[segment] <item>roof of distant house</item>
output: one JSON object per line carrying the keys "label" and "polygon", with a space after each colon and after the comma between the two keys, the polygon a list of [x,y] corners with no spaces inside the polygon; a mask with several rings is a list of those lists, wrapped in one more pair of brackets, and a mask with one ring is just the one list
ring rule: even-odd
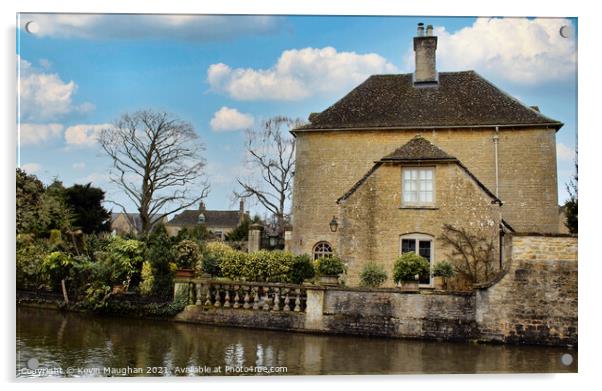
{"label": "roof of distant house", "polygon": [[[118,212],[114,212],[112,213],[111,214],[111,223],[113,223],[117,217],[121,215],[125,215],[126,218],[129,223],[132,224],[137,231],[140,231],[142,227],[142,224],[139,213],[128,213]],[[160,218],[161,218],[162,214],[155,214],[150,216],[152,222],[153,221]]]}
{"label": "roof of distant house", "polygon": [[501,90],[474,71],[440,72],[437,84],[425,86],[415,85],[413,81],[413,74],[373,75],[323,112],[310,115],[310,123],[297,128],[292,131],[385,128],[416,128],[502,126],[500,127],[547,126],[558,129],[564,124],[541,114],[538,110],[523,104],[519,101]]}
{"label": "roof of distant house", "polygon": [[204,223],[207,228],[234,228],[240,224],[240,211],[236,210],[235,211],[205,210],[185,210],[175,216],[174,216],[172,220],[168,222],[168,225],[185,227],[186,226],[194,226],[199,224],[199,217],[202,212],[206,220]]}

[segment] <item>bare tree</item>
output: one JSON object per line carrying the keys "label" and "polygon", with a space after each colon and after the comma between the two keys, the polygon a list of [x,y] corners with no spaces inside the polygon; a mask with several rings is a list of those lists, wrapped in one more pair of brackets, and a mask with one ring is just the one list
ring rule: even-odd
{"label": "bare tree", "polygon": [[236,198],[253,198],[275,217],[278,233],[282,235],[287,216],[286,211],[286,201],[292,197],[292,183],[295,166],[295,140],[287,131],[302,124],[301,120],[294,120],[286,117],[278,116],[264,121],[259,129],[247,129],[246,138],[247,166],[254,174],[250,177],[236,179],[241,189],[234,192]]}
{"label": "bare tree", "polygon": [[483,232],[473,232],[463,228],[457,228],[445,223],[443,227],[443,232],[440,238],[444,246],[451,248],[450,260],[454,265],[456,272],[465,277],[472,283],[476,283],[488,281],[494,274],[495,256],[495,248],[493,236],[489,237]]}
{"label": "bare tree", "polygon": [[[100,145],[113,161],[113,170],[111,170],[111,179],[137,207],[141,222],[141,234],[148,234],[153,226],[165,216],[176,212],[198,202],[207,195],[209,188],[203,173],[205,162],[201,155],[203,148],[191,124],[181,120],[167,113],[144,110],[129,114],[124,114],[111,128],[103,129],[99,138]],[[125,207],[120,203],[111,201],[121,207],[125,211]]]}

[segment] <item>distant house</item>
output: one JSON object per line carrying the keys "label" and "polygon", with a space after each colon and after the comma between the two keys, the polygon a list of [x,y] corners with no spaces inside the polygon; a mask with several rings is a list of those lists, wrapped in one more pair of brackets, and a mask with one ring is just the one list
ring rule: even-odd
{"label": "distant house", "polygon": [[166,225],[167,232],[171,235],[176,235],[181,230],[185,228],[192,229],[198,226],[203,225],[220,240],[224,240],[226,235],[237,227],[243,220],[245,216],[248,216],[244,209],[244,203],[241,199],[239,210],[207,210],[204,202],[200,202],[198,210],[185,210],[179,214],[175,215]]}
{"label": "distant house", "polygon": [[[119,212],[117,213],[111,213],[111,231],[116,234],[123,235],[136,235],[141,232],[142,224],[139,213],[129,213]],[[163,217],[162,222],[163,224],[167,223],[167,217]],[[154,221],[158,216],[156,215],[151,216],[151,221]]]}

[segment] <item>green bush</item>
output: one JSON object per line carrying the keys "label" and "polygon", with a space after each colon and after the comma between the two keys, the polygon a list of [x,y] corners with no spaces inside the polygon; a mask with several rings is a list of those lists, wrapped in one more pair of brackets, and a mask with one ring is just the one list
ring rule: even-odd
{"label": "green bush", "polygon": [[336,255],[333,255],[329,257],[324,257],[318,258],[315,262],[315,266],[317,274],[325,276],[333,276],[342,274],[346,272],[346,268],[342,260]]}
{"label": "green bush", "polygon": [[18,289],[29,289],[33,290],[48,287],[49,282],[49,276],[44,272],[43,268],[44,258],[48,255],[49,251],[47,243],[41,240],[34,240],[31,236],[19,234],[17,237],[16,248],[16,285]]}
{"label": "green bush", "polygon": [[152,294],[153,287],[154,283],[154,279],[151,263],[146,260],[143,264],[141,274],[141,282],[139,286],[139,290],[141,294],[147,296]]}
{"label": "green bush", "polygon": [[436,263],[433,269],[433,275],[436,277],[450,278],[454,276],[455,274],[454,268],[452,264],[450,262],[446,261],[443,261]]}
{"label": "green bush", "polygon": [[260,250],[249,254],[243,266],[243,277],[250,281],[273,282],[288,282],[289,272],[294,262],[294,256],[292,253],[279,250],[274,251]]}
{"label": "green bush", "polygon": [[201,257],[201,253],[199,245],[195,242],[191,240],[181,240],[177,245],[175,249],[176,255],[176,263],[179,269],[190,269],[194,268],[194,267]]}
{"label": "green bush", "polygon": [[309,280],[315,277],[315,270],[310,255],[306,254],[302,254],[295,257],[289,271],[288,280],[293,283],[297,284],[301,284],[305,280]]}
{"label": "green bush", "polygon": [[387,280],[387,275],[382,265],[378,265],[374,263],[367,263],[364,267],[360,275],[360,285],[364,287],[368,287],[375,288],[380,286]]}
{"label": "green bush", "polygon": [[145,244],[140,241],[132,239],[124,239],[120,237],[114,237],[109,243],[106,248],[104,260],[107,264],[107,269],[111,271],[110,279],[113,284],[123,284],[127,289],[130,285],[138,287],[140,280],[140,274],[145,252]]}
{"label": "green bush", "polygon": [[411,282],[416,281],[415,276],[418,275],[421,277],[428,277],[430,270],[429,262],[424,258],[412,252],[408,252],[399,257],[395,261],[393,271],[393,278],[396,283],[403,282]]}
{"label": "green bush", "polygon": [[70,254],[59,251],[53,251],[44,258],[42,265],[42,271],[48,275],[53,284],[53,288],[58,288],[58,284],[63,280],[68,278],[70,270],[73,266],[74,261]]}
{"label": "green bush", "polygon": [[170,239],[167,235],[163,234],[152,237],[147,244],[146,258],[150,264],[153,278],[151,294],[159,298],[167,299],[172,296],[173,282],[173,278],[177,267],[174,261],[174,253]]}

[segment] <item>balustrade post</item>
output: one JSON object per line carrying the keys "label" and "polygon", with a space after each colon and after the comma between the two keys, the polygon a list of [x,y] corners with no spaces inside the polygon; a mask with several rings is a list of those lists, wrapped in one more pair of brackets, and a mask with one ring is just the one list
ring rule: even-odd
{"label": "balustrade post", "polygon": [[274,302],[272,309],[274,311],[279,311],[280,309],[280,288],[276,287],[275,289],[274,287],[274,295],[273,304]]}
{"label": "balustrade post", "polygon": [[290,311],[290,301],[289,294],[290,288],[285,288],[284,291],[285,297],[284,302],[284,306],[283,310],[286,311]]}
{"label": "balustrade post", "polygon": [[301,310],[301,306],[300,308],[301,301],[300,296],[301,298],[301,293],[299,288],[296,288],[295,291],[296,296],[295,303],[294,312],[300,312]]}
{"label": "balustrade post", "polygon": [[196,284],[195,282],[196,294],[196,300],[195,304],[199,306],[203,304],[202,301],[202,287],[201,283],[197,282]]}
{"label": "balustrade post", "polygon": [[210,306],[212,305],[211,298],[211,286],[212,285],[208,284],[206,286],[206,299],[204,305],[206,306]]}
{"label": "balustrade post", "polygon": [[264,297],[263,311],[264,310],[270,310],[270,306],[269,289],[271,288],[263,286],[263,290],[265,294]]}
{"label": "balustrade post", "polygon": [[234,285],[235,294],[233,308],[236,309],[240,307],[240,305],[239,300],[240,300],[239,296],[239,292],[240,286],[238,285]]}
{"label": "balustrade post", "polygon": [[229,290],[230,286],[228,285],[224,285],[225,293],[225,301],[223,307],[225,308],[229,308],[231,307]]}
{"label": "balustrade post", "polygon": [[220,308],[221,306],[220,288],[220,285],[215,285],[215,300],[214,307],[216,308]]}
{"label": "balustrade post", "polygon": [[244,286],[244,290],[245,292],[243,301],[244,301],[243,307],[244,309],[248,309],[252,306],[249,303],[250,299],[249,294],[250,287],[248,286]]}
{"label": "balustrade post", "polygon": [[253,307],[251,307],[255,310],[258,310],[259,308],[259,287],[255,287],[252,289],[253,293]]}

